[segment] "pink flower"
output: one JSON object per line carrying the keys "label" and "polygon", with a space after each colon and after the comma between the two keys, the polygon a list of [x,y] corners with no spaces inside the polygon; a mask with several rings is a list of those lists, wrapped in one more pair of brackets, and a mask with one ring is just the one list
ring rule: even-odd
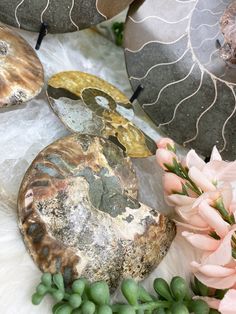
{"label": "pink flower", "polygon": [[230,289],[226,294],[223,299],[220,303],[219,310],[221,313],[222,314],[235,314],[236,312],[236,290],[234,289]]}
{"label": "pink flower", "polygon": [[[209,190],[213,190],[213,185],[219,188],[223,184],[227,182],[234,182],[236,178],[236,161],[230,162],[222,161],[221,157],[216,147],[214,147],[212,153],[211,157],[210,162],[206,163],[198,156],[194,150],[190,150],[186,157],[185,162],[186,166],[189,170],[189,171],[193,171],[193,181],[197,180],[197,185],[202,181],[204,187],[203,191]],[[200,177],[196,175],[201,173]],[[205,183],[207,184],[205,189]],[[198,173],[196,170],[198,168]],[[191,170],[192,168],[195,170]],[[211,183],[209,186],[209,182]]]}
{"label": "pink flower", "polygon": [[215,239],[208,235],[200,234],[195,234],[190,232],[184,231],[183,233],[182,231],[182,236],[184,236],[188,242],[189,242],[195,247],[202,250],[207,251],[214,251],[219,247],[220,243],[220,241]]}
{"label": "pink flower", "polygon": [[216,190],[216,186],[214,185],[202,171],[195,167],[191,167],[188,174],[190,178],[201,190],[205,192],[212,191]]}
{"label": "pink flower", "polygon": [[176,175],[172,173],[168,172],[169,173],[165,173],[163,177],[163,186],[165,194],[169,195],[177,192],[181,192],[182,190],[182,184],[185,183],[183,179],[182,179]]}
{"label": "pink flower", "polygon": [[[232,255],[232,243],[231,245],[232,237],[236,231],[236,225],[233,225],[227,235],[222,239],[217,240],[212,238],[212,240],[209,238],[200,234],[198,235],[184,232],[183,235],[191,243],[196,247],[209,252],[202,257],[201,263],[193,262],[191,263],[195,276],[204,284],[209,287],[217,289],[228,289],[233,287],[236,283],[236,262]],[[201,243],[204,239],[205,243]]]}
{"label": "pink flower", "polygon": [[229,289],[222,300],[217,299],[208,297],[196,297],[196,299],[201,299],[208,303],[209,307],[220,311],[221,314],[235,314],[236,312],[236,290],[234,289]]}
{"label": "pink flower", "polygon": [[206,200],[203,200],[199,205],[199,214],[210,227],[213,231],[214,231],[222,238],[226,236],[228,234],[230,227],[229,223],[225,222],[224,220],[217,210],[209,205]]}
{"label": "pink flower", "polygon": [[233,198],[232,187],[228,184],[227,184],[221,188],[214,191],[204,193],[200,196],[192,195],[191,197],[183,195],[173,194],[166,196],[166,200],[169,205],[175,206],[175,209],[181,220],[175,221],[180,225],[186,228],[194,230],[198,230],[207,233],[211,231],[216,231],[218,235],[224,236],[228,232],[228,228],[229,224],[225,222],[217,210],[213,207],[218,199],[222,198],[224,204],[227,209],[231,214],[230,210],[236,209],[235,207],[230,206]]}
{"label": "pink flower", "polygon": [[162,149],[160,148],[165,149],[175,151],[175,144],[173,140],[169,138],[162,138],[162,139],[157,142],[156,142],[158,149]]}
{"label": "pink flower", "polygon": [[174,159],[177,160],[177,158],[176,154],[171,151],[161,148],[157,150],[156,155],[157,161],[160,166],[165,170],[168,170],[165,164],[170,166],[174,165],[173,164]]}

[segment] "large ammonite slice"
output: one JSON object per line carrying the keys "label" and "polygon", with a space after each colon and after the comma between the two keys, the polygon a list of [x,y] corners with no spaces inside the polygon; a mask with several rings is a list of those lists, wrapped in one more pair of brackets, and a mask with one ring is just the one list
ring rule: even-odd
{"label": "large ammonite slice", "polygon": [[139,280],[147,275],[161,260],[166,253],[175,235],[175,224],[156,211],[142,204],[137,201],[137,187],[136,176],[129,157],[125,157],[123,151],[111,141],[102,138],[85,135],[74,134],[57,141],[46,148],[38,155],[24,177],[19,194],[18,205],[19,225],[26,245],[32,257],[42,271],[51,272],[62,272],[68,282],[75,277],[84,276],[92,280],[106,280],[112,287],[116,287],[122,278],[131,276]]}
{"label": "large ammonite slice", "polygon": [[[236,72],[234,64],[225,58],[226,49],[222,32],[226,31],[223,24],[229,11],[225,11],[232,1],[227,0],[157,0],[139,0],[132,5],[128,15],[125,36],[125,54],[130,81],[134,89],[141,83],[144,87],[144,91],[140,95],[139,100],[144,109],[159,128],[179,143],[194,148],[205,156],[209,156],[212,146],[216,145],[226,159],[236,159],[236,96],[235,92]],[[231,8],[230,22],[235,24],[235,13],[233,18]]]}
{"label": "large ammonite slice", "polygon": [[62,33],[75,31],[86,28],[106,20],[114,16],[126,8],[133,0],[53,0],[0,0],[0,21],[10,25],[32,31],[39,32],[41,23],[45,22],[48,26],[48,31],[52,33]]}
{"label": "large ammonite slice", "polygon": [[6,106],[15,105],[29,100],[36,96],[40,92],[44,82],[43,69],[41,64],[37,56],[34,51],[24,39],[8,28],[1,24],[0,25],[0,108]]}
{"label": "large ammonite slice", "polygon": [[47,92],[50,105],[56,114],[70,131],[100,136],[111,139],[117,144],[124,149],[128,156],[133,157],[147,157],[155,154],[156,148],[156,143],[147,136],[131,122],[122,116],[120,112],[125,111],[129,112],[134,115],[132,106],[127,97],[115,87],[107,82],[93,75],[77,71],[60,72],[49,79]]}

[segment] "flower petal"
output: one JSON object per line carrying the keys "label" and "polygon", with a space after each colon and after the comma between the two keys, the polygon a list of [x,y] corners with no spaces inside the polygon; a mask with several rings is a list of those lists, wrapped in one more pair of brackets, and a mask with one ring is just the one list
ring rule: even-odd
{"label": "flower petal", "polygon": [[205,165],[205,162],[199,157],[195,151],[196,150],[191,149],[188,153],[186,157],[186,162],[185,160],[186,165],[189,169],[193,167],[195,167],[199,169],[200,170],[202,170]]}
{"label": "flower petal", "polygon": [[227,222],[225,222],[221,216],[217,211],[217,210],[210,206],[207,202],[208,201],[203,200],[199,205],[199,213],[204,220],[209,224],[218,235],[222,238],[226,236],[228,234],[230,226]]}
{"label": "flower petal", "polygon": [[213,288],[218,289],[222,289],[222,290],[231,288],[236,282],[236,273],[235,275],[231,275],[223,278],[219,278],[213,277],[213,278],[206,276],[199,272],[197,273],[195,273],[195,275],[198,279],[200,281],[207,286]]}
{"label": "flower petal", "polygon": [[[223,266],[229,264],[232,260],[232,251],[231,242],[232,236],[236,230],[236,227],[234,227],[227,235],[223,240],[216,251],[208,256],[204,261],[204,264],[214,264]],[[235,266],[236,268],[236,263]]]}
{"label": "flower petal", "polygon": [[168,145],[170,145],[173,149],[175,146],[175,144],[173,140],[169,138],[161,138],[160,140],[156,142],[157,146],[160,150],[160,148],[168,149]]}
{"label": "flower petal", "polygon": [[204,265],[194,262],[191,263],[191,264],[195,270],[195,271],[199,272],[208,277],[219,278],[224,278],[229,276],[234,275],[236,276],[236,269],[232,268],[225,267],[217,265],[212,265],[210,264]]}
{"label": "flower petal", "polygon": [[220,300],[214,298],[206,297],[198,296],[194,296],[193,298],[194,300],[199,299],[200,299],[204,301],[208,304],[210,308],[218,310],[220,305]]}
{"label": "flower petal", "polygon": [[222,161],[222,158],[216,146],[214,146],[212,151],[210,161],[215,161],[213,160]]}
{"label": "flower petal", "polygon": [[209,230],[209,226],[202,218],[198,213],[198,210],[195,208],[190,207],[192,206],[187,205],[185,206],[177,206],[175,209],[179,216],[184,220],[191,225],[202,228],[208,228]]}
{"label": "flower petal", "polygon": [[213,191],[217,189],[216,188],[214,184],[212,183],[211,182],[200,170],[195,167],[190,168],[188,175],[190,175],[189,176],[199,188],[205,192],[209,191]]}
{"label": "flower petal", "polygon": [[232,289],[230,289],[225,295],[223,299],[220,303],[219,310],[222,314],[235,314],[236,312],[236,290]]}
{"label": "flower petal", "polygon": [[174,205],[179,206],[188,205],[192,205],[195,201],[197,199],[189,197],[184,195],[172,194],[167,197],[169,202],[170,202]]}
{"label": "flower petal", "polygon": [[169,173],[165,173],[163,177],[163,186],[164,190],[167,195],[170,194],[177,192],[181,192],[182,190],[182,183],[184,183],[184,180],[177,176],[176,174],[168,172]]}
{"label": "flower petal", "polygon": [[208,163],[206,165],[202,170],[205,175],[211,180],[221,181],[225,183],[226,182],[234,182],[236,177],[236,161],[232,162],[230,162],[214,160],[215,161],[211,161]]}
{"label": "flower petal", "polygon": [[183,233],[182,231],[182,236],[184,236],[188,242],[189,242],[194,246],[199,249],[208,251],[212,251],[216,250],[219,246],[220,245],[220,241],[212,238],[213,237],[207,236],[209,235],[196,234],[185,231]]}
{"label": "flower petal", "polygon": [[156,154],[156,158],[159,165],[165,170],[167,170],[165,164],[170,165],[170,166],[173,165],[173,160],[176,159],[177,161],[177,156],[173,152],[166,149],[160,148],[161,149],[157,149]]}
{"label": "flower petal", "polygon": [[181,227],[195,231],[198,231],[207,233],[209,232],[209,228],[207,227],[208,228],[203,228],[192,225],[178,221],[174,219],[173,221],[177,224],[175,225],[181,226]]}

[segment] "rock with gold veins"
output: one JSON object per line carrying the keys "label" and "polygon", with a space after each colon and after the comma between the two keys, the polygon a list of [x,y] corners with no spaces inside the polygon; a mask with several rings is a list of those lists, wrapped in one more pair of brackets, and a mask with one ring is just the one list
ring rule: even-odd
{"label": "rock with gold veins", "polygon": [[41,270],[45,272],[62,272],[67,282],[78,276],[86,277],[92,280],[106,280],[112,288],[116,288],[121,279],[127,277],[142,279],[152,271],[158,264],[166,253],[175,235],[175,225],[166,217],[160,214],[155,210],[137,201],[137,180],[129,157],[125,157],[123,151],[109,140],[103,138],[80,134],[74,134],[56,141],[46,148],[38,155],[25,175],[19,192],[18,205],[19,225],[26,245],[32,257]]}
{"label": "rock with gold veins", "polygon": [[25,40],[14,32],[0,23],[0,108],[3,107],[19,104],[27,101],[35,97],[40,92],[44,82],[43,68],[35,52]]}
{"label": "rock with gold veins", "polygon": [[53,110],[63,123],[70,131],[100,136],[111,139],[118,145],[131,157],[147,157],[156,153],[156,145],[154,141],[146,135],[131,122],[125,118],[119,113],[118,109],[124,110],[128,110],[133,113],[132,105],[127,97],[115,87],[107,82],[97,77],[90,74],[77,71],[68,71],[55,74],[48,82],[47,94],[49,102]]}

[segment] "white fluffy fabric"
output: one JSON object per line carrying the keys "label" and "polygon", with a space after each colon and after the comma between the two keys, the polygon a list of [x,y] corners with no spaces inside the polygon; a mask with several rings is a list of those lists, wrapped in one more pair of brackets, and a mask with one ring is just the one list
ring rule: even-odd
{"label": "white fluffy fabric", "polygon": [[[24,105],[9,109],[0,110],[0,291],[1,307],[0,314],[50,314],[52,305],[50,298],[46,298],[40,306],[32,306],[31,301],[31,296],[40,278],[41,273],[31,259],[24,246],[17,224],[16,202],[20,183],[29,165],[36,156],[45,146],[68,133],[63,125],[49,108],[44,90],[38,97]],[[131,91],[125,68],[123,50],[92,30],[87,30],[80,32],[62,35],[47,35],[38,54],[44,66],[46,81],[52,74],[65,70],[78,70],[88,72],[99,76],[112,83],[130,96]],[[134,162],[140,182],[140,200],[155,208],[167,213],[172,212],[165,204],[162,196],[161,177],[162,173],[155,161],[155,157],[144,160],[138,160]],[[178,235],[174,241],[169,252],[159,267],[145,280],[145,284],[150,290],[152,281],[155,276],[162,276],[168,280],[175,275],[179,275],[189,277],[189,262],[197,258],[192,248]],[[153,138],[158,139],[159,135],[149,120],[136,104],[136,114],[133,120]],[[21,31],[22,36],[26,38],[33,47],[37,38],[37,34]]]}

